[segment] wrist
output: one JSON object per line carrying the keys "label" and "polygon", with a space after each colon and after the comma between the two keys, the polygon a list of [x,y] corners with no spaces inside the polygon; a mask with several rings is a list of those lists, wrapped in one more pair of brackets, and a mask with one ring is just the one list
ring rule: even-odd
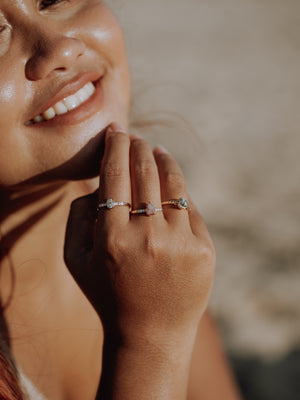
{"label": "wrist", "polygon": [[190,326],[186,326],[180,329],[172,329],[154,325],[136,324],[126,324],[125,330],[118,326],[108,329],[104,327],[104,343],[108,346],[115,349],[124,348],[135,350],[144,349],[157,349],[158,352],[169,352],[177,351],[181,348],[190,349],[192,352],[198,328],[198,324],[194,324]]}
{"label": "wrist", "polygon": [[99,390],[99,399],[117,399],[128,400],[138,399],[140,400],[149,399],[149,394],[158,400],[162,399],[167,400],[182,400],[186,398],[186,394],[188,382],[191,358],[195,337],[191,334],[180,338],[174,338],[152,337],[141,335],[136,335],[132,337],[121,337],[118,335],[106,335],[104,340],[103,353],[102,375]]}

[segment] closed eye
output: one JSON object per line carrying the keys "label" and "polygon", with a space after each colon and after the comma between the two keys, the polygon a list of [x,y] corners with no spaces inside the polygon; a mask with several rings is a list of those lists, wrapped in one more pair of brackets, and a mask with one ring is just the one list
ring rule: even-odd
{"label": "closed eye", "polygon": [[42,0],[41,2],[40,0],[39,6],[39,10],[44,10],[59,3],[65,2],[70,0]]}
{"label": "closed eye", "polygon": [[7,29],[12,27],[11,26],[5,23],[1,25],[0,23],[0,33],[1,33]]}

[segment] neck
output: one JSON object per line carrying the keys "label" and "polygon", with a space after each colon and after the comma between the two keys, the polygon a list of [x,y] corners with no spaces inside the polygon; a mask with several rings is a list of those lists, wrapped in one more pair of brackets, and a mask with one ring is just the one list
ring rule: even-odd
{"label": "neck", "polygon": [[[42,270],[53,276],[63,264],[63,249],[65,229],[71,202],[76,198],[84,195],[92,190],[93,182],[79,182],[50,184],[37,187],[32,187],[7,193],[1,193],[1,213],[0,217],[1,235],[1,245],[0,286],[2,302],[8,301],[12,291],[12,287],[15,287],[14,294],[18,287],[24,292],[25,283],[35,281]],[[47,279],[48,284],[52,279]]]}
{"label": "neck", "polygon": [[[83,390],[84,394],[81,398],[90,398],[97,385],[101,364],[101,355],[99,351],[102,342],[101,324],[98,316],[77,285],[64,264],[63,255],[64,236],[71,202],[76,198],[91,192],[96,188],[94,182],[77,183],[43,187],[0,197],[3,204],[1,221],[2,243],[7,247],[0,264],[0,295],[3,311],[2,319],[6,326],[0,328],[0,333],[8,343],[16,363],[41,391],[50,398],[63,398],[66,390],[75,398],[78,390]],[[74,376],[83,376],[83,382],[89,382],[88,389],[84,385],[74,385]],[[88,396],[84,391],[88,390]]]}

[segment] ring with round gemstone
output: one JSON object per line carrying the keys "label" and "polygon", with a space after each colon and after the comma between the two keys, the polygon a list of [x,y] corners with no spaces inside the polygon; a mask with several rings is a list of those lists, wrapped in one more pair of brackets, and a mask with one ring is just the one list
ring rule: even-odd
{"label": "ring with round gemstone", "polygon": [[178,198],[180,199],[175,199],[164,201],[162,202],[162,206],[169,205],[173,205],[177,207],[179,209],[184,210],[191,211],[191,208],[187,199],[183,198]]}
{"label": "ring with round gemstone", "polygon": [[106,202],[100,203],[98,204],[97,211],[98,211],[103,208],[109,209],[113,209],[116,206],[126,206],[130,208],[131,208],[131,204],[127,202],[120,201],[116,201],[110,198]]}
{"label": "ring with round gemstone", "polygon": [[147,216],[155,215],[157,212],[161,212],[164,210],[161,208],[155,208],[151,202],[149,202],[148,204],[147,202],[146,208],[134,210],[130,211],[130,214],[144,214]]}

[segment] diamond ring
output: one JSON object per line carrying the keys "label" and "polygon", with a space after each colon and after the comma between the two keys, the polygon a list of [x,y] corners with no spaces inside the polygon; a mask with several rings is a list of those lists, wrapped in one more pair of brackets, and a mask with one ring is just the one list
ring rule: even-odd
{"label": "diamond ring", "polygon": [[183,198],[178,198],[180,199],[175,199],[164,201],[162,202],[162,206],[167,205],[173,205],[177,207],[179,209],[190,211],[191,211],[191,208],[187,199]]}
{"label": "diamond ring", "polygon": [[131,204],[127,202],[117,201],[114,200],[110,198],[106,202],[100,203],[98,205],[97,210],[98,212],[101,208],[112,209],[116,206],[126,206],[130,208],[131,208]]}
{"label": "diamond ring", "polygon": [[160,212],[164,210],[161,208],[155,208],[151,202],[149,202],[144,209],[139,209],[130,211],[130,214],[146,214],[148,216],[154,215],[158,212]]}

